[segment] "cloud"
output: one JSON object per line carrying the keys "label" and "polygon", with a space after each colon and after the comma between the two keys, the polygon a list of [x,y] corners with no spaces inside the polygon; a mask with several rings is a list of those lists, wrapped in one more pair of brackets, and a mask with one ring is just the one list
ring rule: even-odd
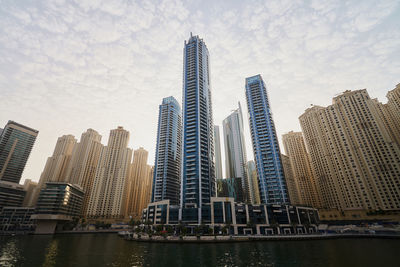
{"label": "cloud", "polygon": [[[96,129],[103,135],[103,144],[107,141],[110,129],[122,125],[131,132],[131,148],[143,146],[154,155],[158,107],[163,97],[172,95],[181,101],[183,41],[188,39],[190,31],[201,36],[206,43],[210,54],[214,122],[219,125],[240,100],[245,111],[244,77],[260,73],[267,84],[278,135],[291,130],[300,130],[298,118],[310,104],[327,105],[335,94],[348,89],[368,88],[372,97],[378,97],[382,100],[387,91],[399,82],[400,58],[398,51],[400,40],[398,1],[309,1],[202,1],[119,1],[44,1],[22,2],[7,0],[0,7],[0,90],[1,94],[0,117],[2,122],[12,119],[38,129],[40,134],[23,177],[38,179],[47,157],[51,154],[58,136],[71,133],[78,136],[89,127]],[[253,157],[247,123],[245,123],[248,158]]]}

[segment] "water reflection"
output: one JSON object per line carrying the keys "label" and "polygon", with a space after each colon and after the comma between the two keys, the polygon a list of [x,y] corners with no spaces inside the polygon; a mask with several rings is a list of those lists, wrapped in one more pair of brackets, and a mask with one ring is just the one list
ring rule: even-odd
{"label": "water reflection", "polygon": [[8,267],[11,266],[15,266],[20,256],[20,253],[17,246],[17,241],[15,238],[11,238],[6,241],[4,245],[1,246],[0,259],[0,266]]}
{"label": "water reflection", "polygon": [[45,255],[45,260],[43,264],[43,267],[51,267],[55,266],[57,258],[58,240],[54,239],[53,239],[50,244]]}
{"label": "water reflection", "polygon": [[30,236],[0,237],[0,266],[93,266],[97,267],[104,266],[228,266],[337,266],[398,266],[397,254],[400,249],[400,241],[379,239],[373,240],[358,239],[282,242],[260,242],[192,244],[143,243],[124,240],[113,234],[100,234],[96,235],[70,235],[44,236]]}

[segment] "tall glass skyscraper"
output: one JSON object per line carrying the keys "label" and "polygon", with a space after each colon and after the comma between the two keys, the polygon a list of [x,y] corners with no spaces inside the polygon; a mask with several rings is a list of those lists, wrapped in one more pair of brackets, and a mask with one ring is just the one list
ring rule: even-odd
{"label": "tall glass skyscraper", "polygon": [[266,87],[261,75],[258,75],[246,78],[246,94],[249,116],[249,121],[255,162],[257,168],[260,199],[262,203],[271,204],[276,204],[289,203],[287,188],[280,156],[280,150],[268,97]]}
{"label": "tall glass skyscraper", "polygon": [[219,127],[218,125],[214,125],[214,130],[215,156],[215,167],[216,179],[221,179],[223,178],[222,173],[222,166],[221,151],[220,132]]}
{"label": "tall glass skyscraper", "polygon": [[24,169],[29,156],[35,141],[38,134],[38,131],[13,121],[9,121],[1,133],[0,140],[0,180],[5,181],[16,183],[19,183]]}
{"label": "tall glass skyscraper", "polygon": [[223,120],[223,129],[225,149],[226,177],[229,178],[240,178],[242,186],[243,194],[243,201],[247,202],[251,202],[250,195],[248,177],[246,169],[247,159],[244,137],[243,118],[240,103],[238,103],[238,108],[231,113],[228,117]]}
{"label": "tall glass skyscraper", "polygon": [[[216,196],[216,188],[214,160],[214,144],[211,93],[211,89],[209,71],[209,53],[204,41],[197,36],[191,36],[190,39],[184,43],[184,49],[183,90],[183,125],[182,184],[181,205],[186,208],[200,208],[205,204],[210,202],[210,198]],[[198,209],[198,221],[201,221],[201,209]]]}
{"label": "tall glass skyscraper", "polygon": [[181,117],[181,108],[177,101],[174,97],[171,96],[163,99],[162,103],[159,107],[159,116],[158,123],[157,142],[153,180],[152,195],[151,201],[153,202],[165,200],[169,199],[171,205],[179,205],[180,197],[180,183],[181,153],[182,124]]}

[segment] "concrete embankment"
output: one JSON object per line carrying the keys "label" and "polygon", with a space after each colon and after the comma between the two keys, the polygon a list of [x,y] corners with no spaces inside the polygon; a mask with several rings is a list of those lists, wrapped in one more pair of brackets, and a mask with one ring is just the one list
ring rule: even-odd
{"label": "concrete embankment", "polygon": [[325,234],[303,235],[267,236],[223,236],[181,236],[183,237],[176,236],[157,236],[139,235],[134,234],[134,235],[125,236],[125,239],[140,242],[151,242],[174,243],[208,243],[231,242],[242,242],[265,241],[294,241],[317,240],[328,239],[351,238],[381,238],[400,239],[400,235],[388,235],[354,234]]}

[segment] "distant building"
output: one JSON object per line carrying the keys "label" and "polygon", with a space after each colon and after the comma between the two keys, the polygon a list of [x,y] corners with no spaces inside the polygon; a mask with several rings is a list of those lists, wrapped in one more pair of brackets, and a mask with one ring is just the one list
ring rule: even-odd
{"label": "distant building", "polygon": [[302,132],[295,132],[291,131],[283,135],[282,139],[285,150],[290,162],[290,165],[295,185],[297,190],[298,196],[298,202],[294,203],[291,197],[292,204],[305,205],[315,207],[321,207],[320,195],[317,191],[317,188],[315,180],[315,176],[312,169],[310,161],[310,157],[306,149],[303,137]]}
{"label": "distant building", "polygon": [[36,234],[48,234],[53,233],[65,223],[79,217],[81,214],[81,210],[83,202],[84,192],[80,186],[62,182],[47,182],[44,189],[41,190],[37,203],[36,212],[31,218],[37,220]]}
{"label": "distant building", "polygon": [[215,167],[216,179],[221,179],[223,178],[222,171],[222,167],[221,150],[220,131],[220,130],[218,125],[214,125],[214,130],[215,148]]}
{"label": "distant building", "polygon": [[100,156],[103,146],[101,143],[101,135],[96,131],[92,129],[88,129],[86,132],[82,133],[81,137],[80,142],[75,145],[72,152],[71,159],[68,165],[66,172],[66,181],[72,184],[77,184],[82,187],[85,193],[84,198],[82,211],[82,215],[86,217],[87,210],[89,203],[89,199],[91,195],[93,187],[97,167],[99,162]]}
{"label": "distant building", "polygon": [[181,159],[182,122],[181,117],[181,110],[179,105],[175,98],[171,96],[163,99],[162,103],[159,107],[159,112],[157,138],[154,172],[151,202],[169,199],[172,205],[179,205],[180,197]]}
{"label": "distant building", "polygon": [[0,134],[0,180],[16,183],[19,183],[28,158],[30,154],[38,133],[38,131],[13,121],[8,121],[8,122]]}
{"label": "distant building", "polygon": [[238,109],[234,110],[228,117],[223,120],[224,145],[225,149],[226,177],[237,177],[241,178],[242,185],[243,191],[243,201],[247,202],[251,202],[250,192],[249,187],[249,183],[246,169],[247,159],[244,135],[243,117],[241,107],[239,102],[238,104]]}
{"label": "distant building", "polygon": [[257,169],[259,189],[261,203],[270,204],[280,204],[289,203],[286,184],[280,156],[281,155],[278,140],[267,93],[266,87],[261,75],[258,75],[246,78],[246,96],[249,115],[249,121],[255,161]]}
{"label": "distant building", "polygon": [[33,181],[30,179],[26,179],[24,182],[23,188],[26,193],[23,203],[23,206],[26,207],[31,207],[35,206],[36,203],[35,198],[36,193],[38,189],[38,183]]}
{"label": "distant building", "polygon": [[87,211],[87,217],[91,219],[124,219],[125,217],[127,188],[129,176],[129,169],[132,156],[132,150],[128,148],[129,136],[129,132],[123,129],[120,125],[118,128],[110,131],[110,135],[108,141],[108,145],[102,148],[99,161],[97,167]]}
{"label": "distant building", "polygon": [[10,182],[6,181],[0,181],[0,210],[4,207],[21,207],[23,203],[25,197],[26,191],[25,191],[23,186],[17,183]]}
{"label": "distant building", "polygon": [[183,102],[182,106],[183,112],[183,134],[181,194],[181,206],[187,208],[182,216],[186,216],[199,223],[202,221],[201,207],[211,201],[211,197],[216,195],[215,181],[213,120],[212,113],[211,87],[209,65],[209,53],[205,43],[200,37],[191,35],[189,40],[185,42],[184,47],[183,70]]}
{"label": "distant building", "polygon": [[140,218],[142,210],[145,208],[150,201],[151,197],[151,192],[153,177],[153,172],[151,166],[147,165],[148,155],[148,151],[141,147],[134,151],[133,161],[130,167],[130,174],[127,186],[126,209],[125,216],[130,216],[136,219]]}
{"label": "distant building", "polygon": [[242,179],[243,178],[239,177],[237,178],[233,178],[217,179],[217,196],[220,197],[229,197],[233,198],[235,202],[243,202],[245,201],[243,192],[244,192],[243,188],[242,187]]}
{"label": "distant building", "polygon": [[351,208],[392,210],[400,209],[400,147],[393,138],[388,128],[382,120],[380,112],[376,107],[377,103],[370,98],[366,89],[351,91],[347,91],[333,98],[333,104],[327,107],[315,106],[308,109],[299,117],[307,149],[310,154],[312,166],[315,172],[315,181],[322,198],[322,206],[325,208],[342,210]]}
{"label": "distant building", "polygon": [[287,185],[288,192],[291,202],[292,205],[298,205],[301,203],[299,195],[300,195],[299,190],[299,189],[294,178],[294,177],[291,164],[289,157],[283,154],[281,154],[282,164]]}
{"label": "distant building", "polygon": [[249,179],[249,186],[251,199],[251,203],[254,204],[260,204],[260,198],[258,182],[257,172],[255,164],[253,160],[251,160],[247,162],[247,175]]}

